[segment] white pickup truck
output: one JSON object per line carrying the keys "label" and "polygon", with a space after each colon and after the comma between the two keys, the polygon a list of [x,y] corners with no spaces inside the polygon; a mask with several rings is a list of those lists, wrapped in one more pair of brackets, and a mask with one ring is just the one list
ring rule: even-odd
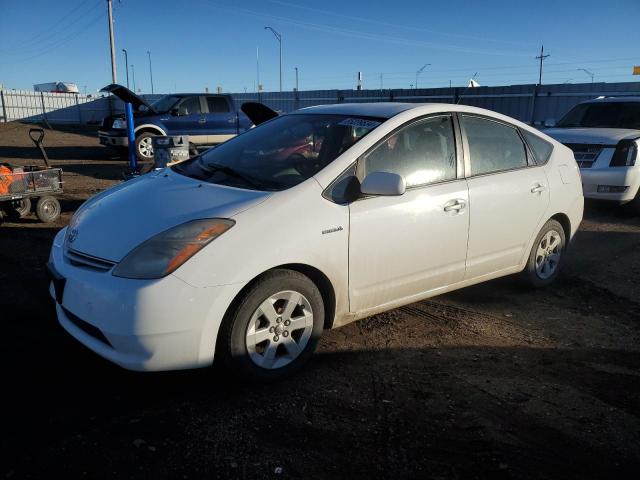
{"label": "white pickup truck", "polygon": [[[620,204],[631,203],[635,210],[640,214],[640,161],[638,154],[640,143],[640,97],[604,97],[580,103],[571,109],[553,128],[545,129],[544,132],[573,150],[575,158],[580,168],[585,198],[614,201]],[[547,121],[546,126],[552,126]]]}

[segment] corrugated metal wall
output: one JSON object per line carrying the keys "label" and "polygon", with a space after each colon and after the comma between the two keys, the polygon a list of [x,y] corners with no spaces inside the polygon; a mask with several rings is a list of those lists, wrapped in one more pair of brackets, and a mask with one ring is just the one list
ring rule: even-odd
{"label": "corrugated metal wall", "polygon": [[535,85],[518,85],[499,87],[416,89],[408,90],[397,89],[391,90],[332,90],[293,92],[275,92],[232,94],[239,101],[260,101],[276,110],[285,112],[313,105],[334,103],[392,101],[419,103],[457,103],[485,108],[511,116],[525,122],[538,125],[547,119],[558,119],[577,103],[600,96],[640,96],[640,81],[620,83],[569,84],[543,85],[539,87]]}
{"label": "corrugated metal wall", "polygon": [[[247,101],[260,101],[278,111],[285,112],[319,104],[375,102],[392,101],[419,103],[424,102],[457,103],[476,106],[496,111],[538,126],[546,119],[558,119],[577,103],[600,96],[640,95],[640,82],[614,83],[537,85],[518,85],[499,87],[418,89],[368,90],[323,90],[292,92],[239,93],[231,94],[238,104]],[[9,121],[15,120],[42,121],[45,115],[49,123],[96,123],[109,114],[123,112],[123,103],[114,97],[96,99],[77,94],[63,94],[0,90],[0,120]],[[162,95],[146,95],[147,101],[153,101]]]}

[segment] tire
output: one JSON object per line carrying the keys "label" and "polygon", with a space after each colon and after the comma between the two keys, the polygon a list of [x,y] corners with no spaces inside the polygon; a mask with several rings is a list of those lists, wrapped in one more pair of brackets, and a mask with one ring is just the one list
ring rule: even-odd
{"label": "tire", "polygon": [[527,264],[523,272],[524,277],[531,286],[538,288],[550,285],[557,277],[563,263],[566,246],[566,239],[564,230],[561,224],[555,220],[549,220],[542,228],[535,240],[532,247]]}
{"label": "tire", "polygon": [[146,162],[153,161],[152,137],[157,136],[156,134],[149,132],[144,132],[136,137],[135,142],[135,147],[136,155],[139,161]]}
{"label": "tire", "polygon": [[[247,379],[263,381],[274,381],[291,375],[306,363],[313,354],[322,332],[324,321],[324,306],[321,294],[315,284],[307,277],[301,273],[289,270],[276,269],[265,274],[233,303],[223,322],[218,339],[218,351],[219,357],[228,369]],[[295,302],[289,303],[291,298],[295,298]]]}
{"label": "tire", "polygon": [[640,188],[632,201],[626,204],[627,207],[630,213],[634,215],[640,215]]}
{"label": "tire", "polygon": [[189,144],[189,156],[191,157],[195,156],[199,154],[197,147],[191,141]]}
{"label": "tire", "polygon": [[37,217],[41,222],[46,223],[51,223],[58,219],[60,215],[61,211],[61,207],[59,201],[55,197],[49,196],[44,196],[39,198],[36,207],[36,213]]}
{"label": "tire", "polygon": [[11,202],[9,207],[7,210],[7,217],[11,220],[17,220],[29,214],[31,210],[31,200],[28,198],[24,198],[19,200],[15,200]]}

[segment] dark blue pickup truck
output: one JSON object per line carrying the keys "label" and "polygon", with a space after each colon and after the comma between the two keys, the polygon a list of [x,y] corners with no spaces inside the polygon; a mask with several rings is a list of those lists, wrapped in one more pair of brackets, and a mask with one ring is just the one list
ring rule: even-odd
{"label": "dark blue pickup truck", "polygon": [[[195,148],[211,146],[221,143],[252,127],[253,123],[236,105],[231,96],[227,95],[202,93],[176,94],[165,95],[152,103],[147,103],[144,99],[125,87],[117,84],[113,84],[101,89],[115,95],[125,102],[132,103],[134,111],[135,146],[137,155],[140,160],[149,160],[153,158],[151,137],[158,135],[189,135],[189,139]],[[100,144],[112,147],[126,147],[128,143],[124,115],[116,115],[104,118],[99,133]]]}

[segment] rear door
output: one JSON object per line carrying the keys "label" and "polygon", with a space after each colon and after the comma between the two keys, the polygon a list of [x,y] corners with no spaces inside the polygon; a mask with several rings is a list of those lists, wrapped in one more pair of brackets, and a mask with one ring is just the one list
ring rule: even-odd
{"label": "rear door", "polygon": [[206,123],[206,118],[203,106],[204,102],[204,97],[194,95],[184,97],[175,107],[177,110],[177,115],[170,114],[164,123],[169,130],[168,135],[189,135],[190,142],[197,144],[207,144]]}
{"label": "rear door", "polygon": [[548,207],[549,201],[548,182],[542,166],[536,166],[516,127],[487,117],[461,114],[459,118],[465,145],[467,179],[469,188],[470,221],[466,278],[473,278],[512,268],[519,265],[531,239]]}
{"label": "rear door", "polygon": [[405,178],[407,189],[402,196],[382,196],[361,198],[350,204],[349,278],[350,310],[358,312],[434,290],[460,281],[464,278],[469,219],[467,183],[463,175],[461,154],[456,147],[454,124],[450,114],[427,117],[416,121],[389,136],[358,162],[358,176],[361,180],[370,172],[385,171],[399,174]]}
{"label": "rear door", "polygon": [[209,144],[219,144],[231,138],[237,134],[238,122],[237,112],[233,111],[228,99],[224,96],[215,96],[211,95],[206,97],[206,105],[207,109],[206,118],[207,140]]}

